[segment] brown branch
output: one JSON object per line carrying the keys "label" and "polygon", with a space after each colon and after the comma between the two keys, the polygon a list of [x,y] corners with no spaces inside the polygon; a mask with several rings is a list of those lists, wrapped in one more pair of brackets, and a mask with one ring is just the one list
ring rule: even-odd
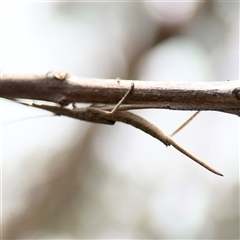
{"label": "brown branch", "polygon": [[[239,81],[235,81],[222,83],[218,82],[212,83],[199,83],[191,84],[187,83],[177,84],[151,82],[131,81],[129,87],[129,81],[116,79],[118,80],[85,79],[71,77],[67,74],[55,73],[49,73],[44,76],[35,76],[16,78],[9,76],[4,76],[2,80],[1,96],[9,99],[18,98],[24,98],[40,100],[45,100],[59,103],[61,105],[78,102],[90,102],[97,103],[85,108],[75,108],[73,104],[73,109],[65,108],[61,106],[56,106],[22,103],[22,104],[47,110],[56,114],[96,123],[113,124],[118,121],[131,125],[143,131],[164,143],[167,146],[171,145],[179,151],[210,171],[218,175],[223,176],[221,173],[215,170],[177,144],[171,137],[164,133],[157,127],[143,118],[132,113],[125,111],[126,109],[147,108],[167,108],[174,109],[195,110],[193,108],[206,107],[200,110],[214,110],[226,112],[231,112],[239,115],[240,109],[239,103],[240,95]],[[100,106],[97,104],[101,103],[114,104],[119,91],[125,88],[128,84],[128,87],[114,108],[108,105]],[[168,105],[160,105],[164,103]]]}
{"label": "brown branch", "polygon": [[128,104],[130,109],[143,108],[161,108],[177,110],[210,110],[231,113],[240,116],[240,81],[210,82],[170,82],[133,81],[116,79],[115,80],[103,79],[82,78],[70,76],[67,74],[50,72],[43,75],[2,75],[0,97],[51,101],[62,105],[66,105],[70,103],[80,102],[85,103],[93,103],[116,104],[129,89],[132,82],[134,82],[134,89],[131,95],[126,99],[122,108]]}

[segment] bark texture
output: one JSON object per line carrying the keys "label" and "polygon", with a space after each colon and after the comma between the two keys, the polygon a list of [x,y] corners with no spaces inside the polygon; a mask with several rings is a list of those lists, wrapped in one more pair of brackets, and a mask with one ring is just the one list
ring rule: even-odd
{"label": "bark texture", "polygon": [[70,103],[92,103],[115,104],[120,100],[129,89],[133,81],[134,88],[131,94],[123,104],[132,104],[132,109],[139,108],[161,108],[177,110],[207,110],[220,111],[235,114],[240,116],[240,80],[230,81],[208,82],[157,82],[113,79],[102,79],[74,77],[66,73],[51,72],[41,75],[2,75],[0,97],[7,98],[11,98],[41,100],[53,102],[62,105],[67,105]]}

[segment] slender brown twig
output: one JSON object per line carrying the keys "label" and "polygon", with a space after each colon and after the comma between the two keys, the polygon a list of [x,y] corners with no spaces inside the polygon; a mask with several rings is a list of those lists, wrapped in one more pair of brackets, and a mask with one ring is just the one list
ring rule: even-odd
{"label": "slender brown twig", "polygon": [[[29,104],[31,106],[47,110],[57,115],[61,115],[96,123],[110,124],[111,125],[118,121],[131,125],[158,139],[167,146],[171,145],[194,161],[210,171],[218,175],[223,176],[222,174],[191,154],[179,145],[168,135],[163,132],[156,126],[145,119],[135,114],[125,111],[130,109],[153,108],[159,108],[179,110],[209,110],[220,111],[233,114],[240,116],[240,81],[193,83],[173,83],[153,82],[120,80],[88,79],[73,77],[66,73],[57,73],[49,72],[44,75],[33,75],[23,76],[3,75],[1,83],[1,97],[14,100],[16,98],[21,99],[44,100],[60,104],[60,106],[52,106],[44,104]],[[78,108],[74,106],[77,102],[91,103],[92,105],[86,108]],[[72,109],[64,107],[70,103],[74,104]],[[183,124],[176,132],[186,125],[192,118]],[[26,102],[21,104],[29,106]]]}
{"label": "slender brown twig", "polygon": [[145,108],[156,108],[178,110],[206,110],[219,111],[234,114],[240,116],[240,81],[198,82],[182,82],[178,83],[160,82],[139,81],[112,79],[97,79],[73,77],[65,73],[56,73],[48,72],[47,74],[39,75],[2,75],[0,97],[7,98],[16,98],[48,101],[58,103],[63,106],[72,103],[92,103],[99,104],[99,103],[115,105],[122,99],[122,97],[129,89],[131,82],[134,82],[134,90],[130,96],[126,99],[124,105],[119,106],[119,110],[127,107],[132,109]]}

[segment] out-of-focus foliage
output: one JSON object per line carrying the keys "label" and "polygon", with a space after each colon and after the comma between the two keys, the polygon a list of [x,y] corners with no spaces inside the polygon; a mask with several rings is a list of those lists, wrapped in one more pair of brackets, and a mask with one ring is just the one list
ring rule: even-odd
{"label": "out-of-focus foliage", "polygon": [[[18,122],[2,127],[2,193],[3,239],[35,239],[129,238],[136,239],[144,238],[159,239],[239,239],[239,123],[237,117],[226,114],[207,112],[201,114],[176,136],[176,140],[189,151],[224,173],[224,178],[213,175],[173,149],[167,148],[161,143],[137,130],[122,124],[117,124],[113,127],[80,122],[72,119],[52,117]],[[2,46],[1,53],[3,71],[14,73],[42,73],[51,70],[67,71],[71,74],[85,77],[135,79],[161,81],[224,81],[237,79],[239,74],[239,25],[239,3],[235,2],[201,1],[181,2],[111,2],[5,2],[1,4],[2,30]],[[159,110],[135,111],[170,133],[190,115],[186,112]],[[33,110],[3,102],[1,113],[3,119],[18,117],[26,111],[31,114]]]}

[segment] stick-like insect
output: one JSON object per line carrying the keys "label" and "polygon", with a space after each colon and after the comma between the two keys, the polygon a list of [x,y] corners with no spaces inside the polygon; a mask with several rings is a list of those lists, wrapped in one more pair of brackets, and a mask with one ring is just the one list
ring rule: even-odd
{"label": "stick-like insect", "polygon": [[[52,106],[43,104],[39,104],[31,103],[33,104],[21,103],[22,104],[46,110],[51,112],[59,116],[66,116],[77,119],[95,123],[99,123],[113,125],[117,121],[125,123],[133,126],[141,130],[155,138],[159,140],[167,146],[171,145],[179,151],[188,157],[208,170],[220,176],[223,176],[223,174],[214,169],[187,151],[175,142],[170,136],[165,133],[155,125],[151,123],[145,119],[133,113],[124,110],[124,105],[121,109],[122,104],[124,101],[134,89],[134,84],[132,83],[129,89],[123,97],[113,109],[108,106],[91,105],[90,107],[80,108],[73,107],[72,109],[59,106]],[[176,130],[179,131],[180,129]]]}

